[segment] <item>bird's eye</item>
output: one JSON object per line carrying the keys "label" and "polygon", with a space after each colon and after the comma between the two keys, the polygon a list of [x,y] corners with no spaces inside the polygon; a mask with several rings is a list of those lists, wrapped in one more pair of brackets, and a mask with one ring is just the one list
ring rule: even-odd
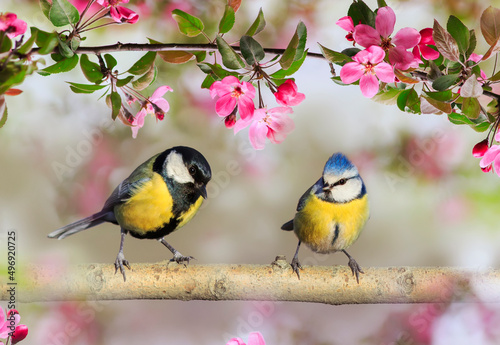
{"label": "bird's eye", "polygon": [[189,171],[190,175],[193,175],[191,176],[195,175],[196,171],[196,168],[194,166],[190,166],[192,167],[189,167]]}
{"label": "bird's eye", "polygon": [[335,184],[339,185],[343,185],[348,181],[344,178],[341,179]]}

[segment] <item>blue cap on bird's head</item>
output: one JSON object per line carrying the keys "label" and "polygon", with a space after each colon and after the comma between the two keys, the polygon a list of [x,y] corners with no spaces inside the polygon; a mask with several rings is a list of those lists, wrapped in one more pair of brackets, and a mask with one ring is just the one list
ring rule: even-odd
{"label": "blue cap on bird's head", "polygon": [[334,154],[330,157],[326,163],[324,168],[323,175],[340,175],[348,171],[357,172],[357,169],[350,161],[346,156],[339,152]]}

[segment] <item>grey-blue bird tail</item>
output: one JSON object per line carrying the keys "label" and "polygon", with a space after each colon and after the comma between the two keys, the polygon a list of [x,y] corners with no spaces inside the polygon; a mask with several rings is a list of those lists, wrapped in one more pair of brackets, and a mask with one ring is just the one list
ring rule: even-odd
{"label": "grey-blue bird tail", "polygon": [[62,239],[66,237],[76,233],[90,228],[100,224],[104,222],[109,221],[109,211],[101,211],[90,216],[79,220],[58,229],[52,232],[47,237],[52,238]]}

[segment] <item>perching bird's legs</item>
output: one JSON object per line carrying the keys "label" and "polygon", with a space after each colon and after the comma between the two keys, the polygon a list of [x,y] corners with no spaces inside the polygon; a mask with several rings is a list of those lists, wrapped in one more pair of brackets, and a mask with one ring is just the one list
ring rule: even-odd
{"label": "perching bird's legs", "polygon": [[299,240],[296,251],[291,263],[292,270],[297,274],[299,280],[300,278],[299,269],[302,269],[302,267],[299,261],[298,256],[299,249],[300,247],[301,241]]}
{"label": "perching bird's legs", "polygon": [[342,250],[342,252],[344,252],[349,259],[348,266],[350,267],[353,274],[356,278],[358,285],[359,283],[359,275],[360,273],[364,273],[360,266],[359,265],[354,259],[354,258],[349,255],[345,250]]}
{"label": "perching bird's legs", "polygon": [[178,251],[174,248],[167,242],[163,239],[165,238],[160,238],[162,239],[158,239],[158,241],[168,248],[172,253],[175,256],[170,260],[173,261],[174,261],[178,263],[183,263],[187,262],[189,265],[189,261],[192,259],[196,259],[194,257],[190,256],[184,256]]}
{"label": "perching bird's legs", "polygon": [[119,269],[123,276],[124,280],[125,282],[126,280],[126,276],[124,268],[125,265],[128,269],[131,269],[129,262],[125,259],[123,252],[124,240],[125,240],[126,232],[122,227],[121,231],[121,235],[120,248],[114,264],[115,266],[115,274],[117,273],[118,269]]}

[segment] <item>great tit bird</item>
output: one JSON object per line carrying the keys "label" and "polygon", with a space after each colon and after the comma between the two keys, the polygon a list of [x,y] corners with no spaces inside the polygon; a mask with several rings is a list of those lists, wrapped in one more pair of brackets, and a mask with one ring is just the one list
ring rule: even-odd
{"label": "great tit bird", "polygon": [[105,203],[102,210],[88,217],[65,226],[49,234],[48,237],[60,239],[103,223],[108,222],[119,225],[121,229],[121,238],[119,251],[115,263],[115,274],[119,268],[126,282],[125,266],[130,269],[130,264],[125,258],[123,252],[124,241],[127,233],[139,239],[156,239],[168,248],[174,255],[172,261],[189,263],[191,256],[184,256],[165,241],[164,237],[187,223],[196,213],[203,201],[207,197],[206,184],[211,180],[211,169],[208,162],[202,154],[193,148],[181,146],[177,146],[155,155],[143,163],[132,172],[130,176],[119,184]]}
{"label": "great tit bird", "polygon": [[355,242],[360,234],[369,216],[369,206],[366,188],[355,166],[341,153],[335,153],[327,161],[321,178],[303,194],[299,201],[294,219],[284,224],[281,229],[289,231],[293,230],[299,239],[296,251],[291,263],[292,268],[300,280],[299,269],[302,269],[298,258],[298,254],[301,243],[304,243],[315,252],[322,253],[329,253],[341,251],[349,258],[349,266],[359,284],[359,273],[364,273],[356,261],[344,250]]}

